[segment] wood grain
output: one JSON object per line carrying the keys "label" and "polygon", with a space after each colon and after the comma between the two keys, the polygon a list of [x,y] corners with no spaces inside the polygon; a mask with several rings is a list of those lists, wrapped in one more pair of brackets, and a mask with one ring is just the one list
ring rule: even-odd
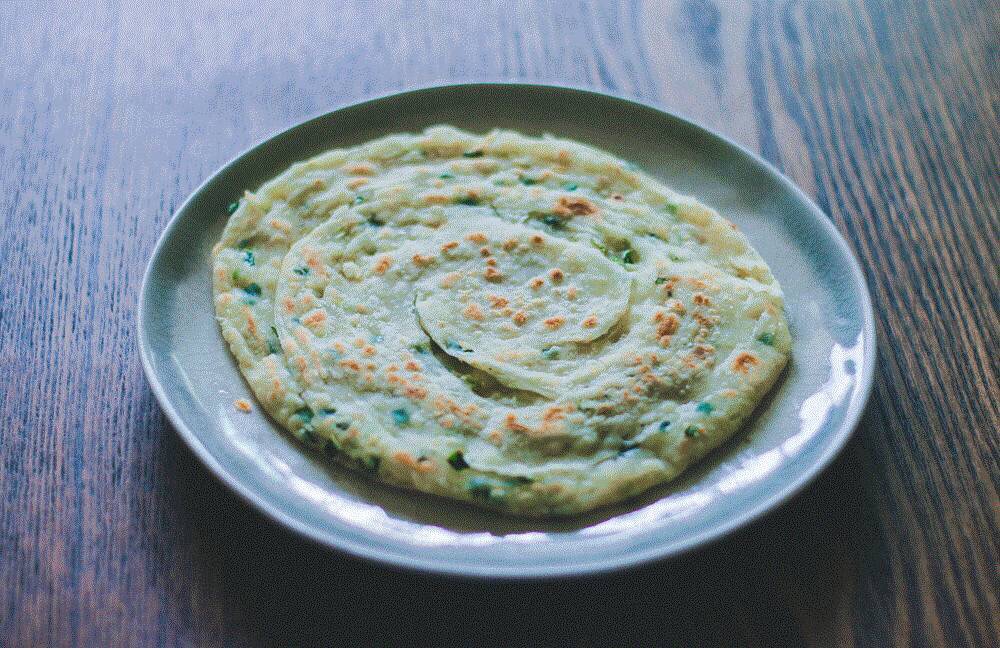
{"label": "wood grain", "polygon": [[[421,645],[596,645],[989,646],[998,637],[1000,332],[1000,9],[995,2],[664,2],[346,2],[328,3],[0,3],[0,367],[0,646]],[[330,554],[264,521],[213,480],[174,436],[143,379],[135,343],[135,305],[143,268],[159,233],[178,203],[217,166],[259,138],[317,112],[367,96],[438,82],[485,79],[559,82],[614,91],[688,115],[766,156],[819,202],[862,260],[875,300],[881,345],[876,389],[857,436],[837,462],[807,492],[751,529],[686,558],[611,577],[533,584],[481,584],[399,574]]]}

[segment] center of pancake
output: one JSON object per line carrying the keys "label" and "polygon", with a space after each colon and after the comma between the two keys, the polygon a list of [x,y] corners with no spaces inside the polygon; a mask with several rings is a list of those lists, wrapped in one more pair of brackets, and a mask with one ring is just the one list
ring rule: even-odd
{"label": "center of pancake", "polygon": [[495,376],[502,384],[552,397],[558,394],[559,377],[575,370],[576,349],[603,336],[621,318],[629,301],[630,275],[590,246],[572,242],[528,228],[506,224],[502,227],[472,230],[439,242],[439,263],[416,284],[415,308],[422,328],[447,354]]}

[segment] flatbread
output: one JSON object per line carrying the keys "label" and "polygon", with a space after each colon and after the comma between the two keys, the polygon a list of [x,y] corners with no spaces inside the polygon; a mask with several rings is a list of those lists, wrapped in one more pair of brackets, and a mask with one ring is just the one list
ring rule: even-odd
{"label": "flatbread", "polygon": [[417,135],[394,135],[301,162],[240,201],[215,250],[214,287],[218,321],[244,376],[265,410],[300,440],[342,462],[367,469],[386,482],[523,515],[571,514],[623,499],[676,476],[737,431],[786,365],[791,345],[779,287],[765,263],[732,224],[693,199],[677,194],[623,161],[575,142],[495,131],[483,136],[440,125]]}

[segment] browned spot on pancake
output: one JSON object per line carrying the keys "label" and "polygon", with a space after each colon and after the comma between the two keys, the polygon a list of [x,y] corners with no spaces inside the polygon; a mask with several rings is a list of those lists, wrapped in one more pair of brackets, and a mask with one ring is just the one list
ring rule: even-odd
{"label": "browned spot on pancake", "polygon": [[361,175],[368,176],[374,174],[375,170],[370,164],[363,163],[359,163],[346,167],[344,169],[347,174],[352,175]]}
{"label": "browned spot on pancake", "polygon": [[244,313],[246,321],[246,325],[249,333],[255,338],[259,337],[255,319],[252,317],[252,312],[248,306],[244,306]]}
{"label": "browned spot on pancake", "polygon": [[543,322],[546,327],[552,330],[555,330],[561,327],[565,324],[565,317],[561,316],[554,316],[546,319]]}
{"label": "browned spot on pancake", "polygon": [[482,311],[478,305],[474,303],[470,303],[463,311],[463,314],[466,318],[478,321],[482,321],[484,319],[484,315]]}
{"label": "browned spot on pancake", "polygon": [[486,271],[484,273],[484,278],[488,281],[498,283],[502,280],[503,276],[502,273],[495,268],[491,267],[487,267]]}
{"label": "browned spot on pancake", "polygon": [[527,320],[527,315],[522,311],[516,311],[512,316],[512,320],[519,326],[523,325]]}
{"label": "browned spot on pancake", "polygon": [[302,319],[302,322],[308,326],[313,326],[325,322],[327,318],[325,311],[317,311]]}
{"label": "browned spot on pancake", "polygon": [[308,331],[305,327],[299,326],[293,330],[293,334],[300,343],[304,345],[308,345],[310,341],[310,337]]}
{"label": "browned spot on pancake", "polygon": [[738,373],[747,374],[750,372],[751,368],[759,364],[759,360],[750,352],[741,352],[736,356],[731,365],[733,372]]}
{"label": "browned spot on pancake", "polygon": [[424,473],[430,472],[434,470],[434,461],[426,457],[418,458],[414,458],[410,453],[399,451],[393,454],[394,460],[403,465],[417,472]]}
{"label": "browned spot on pancake", "polygon": [[461,273],[456,272],[452,272],[447,274],[442,277],[440,284],[442,288],[451,288],[457,280],[461,277]]}
{"label": "browned spot on pancake", "polygon": [[566,414],[565,410],[561,407],[557,406],[551,406],[543,412],[542,420],[548,422],[561,420],[565,418]]}
{"label": "browned spot on pancake", "polygon": [[373,268],[374,274],[381,276],[388,270],[392,263],[392,259],[387,255],[382,255],[376,262]]}
{"label": "browned spot on pancake", "polygon": [[488,238],[485,233],[479,232],[474,232],[467,235],[466,238],[470,242],[482,244],[487,242]]}
{"label": "browned spot on pancake", "polygon": [[593,328],[597,326],[599,322],[599,320],[596,314],[592,314],[587,317],[580,323],[583,328]]}
{"label": "browned spot on pancake", "polygon": [[492,294],[491,294],[487,296],[487,298],[493,308],[503,308],[509,304],[509,300],[504,297]]}
{"label": "browned spot on pancake", "polygon": [[584,197],[576,196],[561,196],[556,202],[552,209],[552,213],[563,218],[568,218],[574,216],[588,216],[597,214],[600,210],[594,203]]}
{"label": "browned spot on pancake", "polygon": [[458,247],[459,243],[458,241],[450,241],[441,245],[441,251],[446,252]]}
{"label": "browned spot on pancake", "polygon": [[682,359],[682,363],[687,367],[693,369],[697,368],[699,364],[705,364],[710,366],[714,363],[712,357],[716,351],[711,345],[701,344],[696,344],[693,348],[691,352]]}
{"label": "browned spot on pancake", "polygon": [[510,430],[523,433],[529,433],[532,431],[530,427],[519,422],[516,415],[513,413],[508,413],[505,418],[505,426]]}
{"label": "browned spot on pancake", "polygon": [[673,335],[679,329],[679,320],[677,316],[673,314],[665,314],[660,320],[656,330],[657,336],[666,336]]}
{"label": "browned spot on pancake", "polygon": [[405,395],[410,398],[416,400],[421,400],[427,397],[427,393],[428,393],[426,389],[420,386],[411,385],[405,388]]}
{"label": "browned spot on pancake", "polygon": [[554,268],[549,271],[549,276],[554,283],[559,283],[563,281],[565,275],[561,269],[557,268]]}
{"label": "browned spot on pancake", "polygon": [[714,353],[714,348],[710,345],[697,344],[692,351],[692,355],[698,358],[704,358]]}
{"label": "browned spot on pancake", "polygon": [[551,406],[543,412],[542,422],[536,433],[537,436],[546,436],[559,433],[564,429],[564,422],[567,410],[559,406]]}

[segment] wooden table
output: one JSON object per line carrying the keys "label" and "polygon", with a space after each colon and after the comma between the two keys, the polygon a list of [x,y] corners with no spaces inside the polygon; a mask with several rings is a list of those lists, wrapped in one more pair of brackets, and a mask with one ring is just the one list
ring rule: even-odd
{"label": "wooden table", "polygon": [[[995,2],[684,2],[400,2],[292,6],[254,2],[176,6],[172,2],[0,3],[0,466],[0,646],[420,645],[424,643],[478,645],[995,645],[998,629],[998,513],[1000,230],[1000,9]],[[833,467],[799,498],[745,531],[689,557],[610,577],[539,584],[472,583],[397,573],[328,553],[266,522],[208,475],[167,424],[143,377],[136,347],[136,300],[142,272],[156,239],[178,203],[213,170],[249,144],[310,115],[372,95],[438,82],[485,79],[568,83],[635,97],[687,115],[764,155],[816,199],[861,258],[875,299],[881,356],[874,394],[856,437]]]}

